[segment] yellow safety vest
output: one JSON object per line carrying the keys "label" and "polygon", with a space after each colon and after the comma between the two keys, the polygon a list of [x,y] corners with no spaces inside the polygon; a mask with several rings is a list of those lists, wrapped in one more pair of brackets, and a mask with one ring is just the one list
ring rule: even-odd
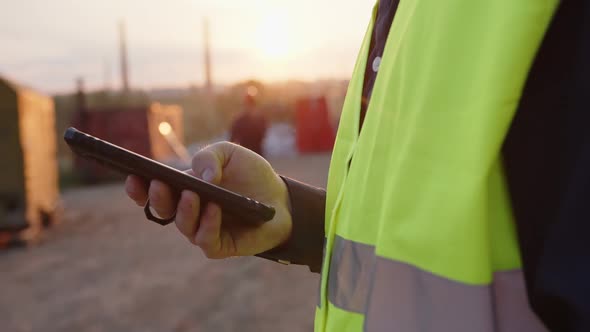
{"label": "yellow safety vest", "polygon": [[502,166],[500,149],[518,103],[528,72],[557,4],[557,0],[401,0],[387,41],[362,130],[359,135],[359,123],[363,81],[376,8],[360,51],[344,105],[329,174],[326,209],[326,247],[322,273],[320,301],[316,312],[315,331],[379,331],[420,332],[544,331],[543,327],[527,304],[518,246]]}

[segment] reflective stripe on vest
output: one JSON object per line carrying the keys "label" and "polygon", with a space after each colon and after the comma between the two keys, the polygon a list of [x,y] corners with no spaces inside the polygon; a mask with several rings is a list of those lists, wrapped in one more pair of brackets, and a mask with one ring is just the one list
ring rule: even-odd
{"label": "reflective stripe on vest", "polygon": [[376,256],[374,247],[336,237],[331,264],[328,291],[328,299],[334,305],[344,310],[365,315],[364,331],[385,331],[390,330],[415,332],[472,332],[512,332],[546,331],[538,319],[528,308],[522,271],[518,270],[495,272],[493,282],[489,285],[470,285],[453,281],[421,270],[408,264]]}
{"label": "reflective stripe on vest", "polygon": [[402,332],[425,331],[505,331],[514,329],[518,331],[539,330],[525,300],[520,271],[521,263],[500,151],[533,60],[558,0],[505,0],[483,1],[457,0],[401,0],[389,33],[362,129],[359,134],[359,123],[363,81],[375,13],[365,36],[345,100],[330,168],[326,204],[326,248],[322,271],[320,305],[316,311],[315,331],[392,330]]}

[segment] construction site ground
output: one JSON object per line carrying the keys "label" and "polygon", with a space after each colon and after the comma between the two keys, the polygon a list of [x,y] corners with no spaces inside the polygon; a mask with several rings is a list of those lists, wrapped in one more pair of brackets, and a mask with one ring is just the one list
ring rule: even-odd
{"label": "construction site ground", "polygon": [[[195,247],[179,234],[174,226],[163,227],[144,219],[143,211],[126,198],[122,183],[74,189],[62,192],[64,211],[62,222],[48,231],[39,245],[27,248],[17,248],[0,251],[0,331],[312,331],[320,275],[309,272],[308,268],[300,266],[286,266],[254,257],[209,260]],[[327,153],[271,160],[272,164],[279,173],[319,186],[325,186],[329,159]]]}

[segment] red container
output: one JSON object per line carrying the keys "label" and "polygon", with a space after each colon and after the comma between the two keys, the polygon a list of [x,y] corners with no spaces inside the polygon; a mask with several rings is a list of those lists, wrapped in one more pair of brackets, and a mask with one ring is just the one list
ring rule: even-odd
{"label": "red container", "polygon": [[330,122],[326,98],[322,96],[317,98],[307,98],[298,100],[296,104],[296,139],[299,152],[321,152],[332,151],[335,138],[335,134]]}
{"label": "red container", "polygon": [[[170,105],[166,106],[155,103],[149,106],[141,107],[113,108],[91,109],[78,113],[73,122],[73,126],[92,135],[152,159],[165,160],[174,157],[174,152],[165,137],[159,133],[158,126],[164,121],[169,123],[176,136],[182,142],[183,133],[182,110],[179,106]],[[84,179],[89,182],[111,179],[118,176],[108,169],[95,163],[75,156],[75,166],[82,174]]]}

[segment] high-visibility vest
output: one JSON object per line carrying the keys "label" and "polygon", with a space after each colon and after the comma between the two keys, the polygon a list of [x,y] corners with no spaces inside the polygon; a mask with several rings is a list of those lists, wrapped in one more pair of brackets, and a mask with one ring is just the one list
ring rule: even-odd
{"label": "high-visibility vest", "polygon": [[543,331],[544,327],[531,310],[527,301],[513,219],[502,167],[501,146],[517,106],[528,72],[557,4],[557,0],[504,0],[484,1],[462,0],[401,0],[390,31],[362,129],[359,135],[360,111],[364,74],[377,5],[363,42],[345,100],[329,173],[326,209],[326,245],[315,325],[315,331],[389,331],[410,332],[447,331],[460,332],[515,331]]}

